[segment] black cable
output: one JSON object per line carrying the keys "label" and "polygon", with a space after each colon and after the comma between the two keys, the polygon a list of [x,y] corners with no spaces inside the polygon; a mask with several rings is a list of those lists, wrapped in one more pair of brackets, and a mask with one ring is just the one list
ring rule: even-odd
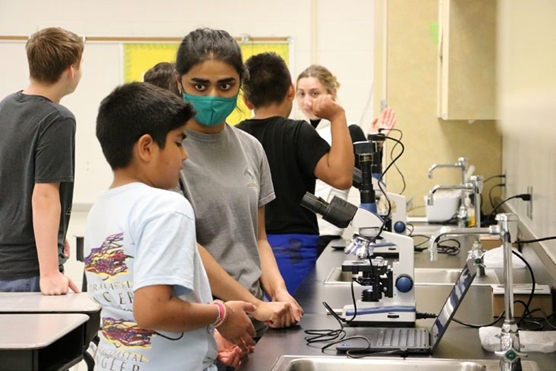
{"label": "black cable", "polygon": [[184,334],[183,331],[178,337],[174,338],[170,337],[156,331],[154,331],[154,334],[158,335],[168,340],[173,341],[177,341],[183,338]]}
{"label": "black cable", "polygon": [[492,219],[496,213],[497,209],[499,208],[505,203],[513,199],[515,199],[519,198],[525,201],[530,201],[531,199],[531,195],[529,194],[518,194],[505,199],[498,203],[493,209],[487,217],[480,224],[484,224],[488,221],[492,220]]}
{"label": "black cable", "polygon": [[[525,263],[531,277],[531,285],[532,285],[530,294],[527,302],[525,305],[525,309],[524,316],[528,314],[530,309],[530,305],[533,299],[535,290],[536,282],[533,270],[529,263],[519,254],[516,251],[512,250],[512,254],[516,256]],[[519,321],[518,324],[519,326]]]}
{"label": "black cable", "polygon": [[492,179],[497,178],[504,178],[505,180],[506,176],[505,174],[497,174],[499,175],[494,175],[487,178],[483,181],[483,184],[487,182]]}
{"label": "black cable", "polygon": [[[427,247],[422,247],[422,245],[427,244],[430,240],[430,236],[429,236],[421,234],[412,235],[413,231],[411,231],[411,232],[408,236],[413,238],[414,240],[414,251],[418,252],[422,252],[427,249],[428,249],[428,245]],[[415,243],[415,237],[420,237],[424,238],[424,240],[418,243]]]}
{"label": "black cable", "polygon": [[[524,316],[530,312],[529,308],[534,295],[536,283],[534,275],[532,268],[528,262],[518,253],[512,249],[512,253],[524,262],[530,274],[531,278],[532,287],[527,303],[524,303],[520,300],[514,300],[514,304],[517,303],[521,303],[525,308],[524,312]],[[480,325],[474,324],[469,324],[453,318],[453,321],[462,325],[473,328],[477,328],[491,326],[495,325],[503,316],[505,313],[504,309],[501,314],[492,322],[487,324]],[[519,326],[520,322],[518,320],[517,325]]]}
{"label": "black cable", "polygon": [[405,147],[402,142],[397,139],[387,136],[384,138],[395,142],[401,146],[400,152],[391,162],[382,173],[377,182],[380,190],[384,196],[387,202],[388,207],[386,217],[383,221],[378,233],[374,238],[374,241],[376,241],[384,230],[386,225],[387,218],[391,218],[392,207],[391,202],[387,194],[382,185],[382,180],[384,176],[389,170],[392,167],[405,151]]}
{"label": "black cable", "polygon": [[545,237],[537,239],[527,240],[518,240],[517,243],[520,244],[524,244],[540,242],[556,239],[556,236],[548,236],[550,237]]}
{"label": "black cable", "polygon": [[492,193],[492,191],[498,187],[502,187],[506,185],[505,183],[499,183],[490,188],[489,193],[489,199],[491,207],[494,208],[494,203]]}
{"label": "black cable", "polygon": [[[461,243],[456,239],[449,238],[447,239],[442,240],[442,243],[441,242],[437,242],[437,251],[440,255],[440,253],[449,255],[454,256],[459,254],[461,247]],[[448,242],[449,241],[455,242],[456,245],[454,246],[447,245],[443,244],[444,242]]]}
{"label": "black cable", "polygon": [[544,327],[541,322],[534,318],[532,315],[532,313],[537,310],[530,311],[526,303],[521,300],[515,300],[513,304],[521,304],[524,308],[524,313],[520,319],[517,323],[519,330],[538,331],[543,330]]}
{"label": "black cable", "polygon": [[497,187],[501,187],[506,185],[505,181],[506,177],[506,175],[504,174],[497,174],[499,175],[494,175],[487,178],[483,181],[483,185],[487,183],[490,180],[496,178],[503,178],[505,182],[501,183],[500,183],[490,188],[489,193],[489,198],[491,207],[494,207],[494,203],[492,197],[492,190]]}
{"label": "black cable", "polygon": [[[390,152],[390,159],[401,178],[403,184],[402,189],[398,194],[402,195],[406,188],[406,183],[405,178],[403,174],[399,168],[394,162],[393,158],[394,150],[401,141],[403,138],[403,131],[399,129],[395,129],[393,128],[389,130],[391,131],[396,131],[400,133],[400,135],[397,139],[399,142],[395,144],[392,148]],[[379,129],[379,133],[383,132],[381,131],[385,131],[388,129],[384,129],[383,128]]]}
{"label": "black cable", "polygon": [[454,318],[451,320],[459,324],[472,328],[476,328],[487,327],[495,325],[503,317],[505,313],[505,310],[503,310],[499,316],[492,322],[487,324],[469,324],[461,321],[455,318]]}
{"label": "black cable", "polygon": [[416,320],[423,319],[436,318],[437,316],[438,315],[434,313],[422,312],[416,312]]}

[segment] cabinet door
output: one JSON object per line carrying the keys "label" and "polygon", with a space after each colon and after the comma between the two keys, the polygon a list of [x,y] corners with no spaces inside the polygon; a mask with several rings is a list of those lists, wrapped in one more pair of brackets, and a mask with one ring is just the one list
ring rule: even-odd
{"label": "cabinet door", "polygon": [[439,51],[438,116],[445,120],[491,120],[496,118],[495,106],[496,74],[495,70],[496,58],[496,16],[497,0],[439,0],[439,30],[440,36]]}

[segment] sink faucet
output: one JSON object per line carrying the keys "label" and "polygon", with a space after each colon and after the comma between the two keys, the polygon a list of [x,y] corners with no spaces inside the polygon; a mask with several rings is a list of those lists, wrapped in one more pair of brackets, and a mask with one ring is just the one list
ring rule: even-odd
{"label": "sink faucet", "polygon": [[[448,186],[442,185],[435,186],[429,193],[427,199],[427,205],[433,205],[434,201],[433,196],[436,191],[440,189],[450,190],[454,189],[467,190],[471,190],[472,185],[466,184],[466,173],[468,165],[468,160],[464,157],[460,157],[455,164],[434,164],[430,167],[428,171],[428,176],[431,180],[433,171],[437,168],[459,168],[461,171],[461,183],[459,186],[453,185]],[[467,210],[465,206],[465,192],[462,192],[460,199],[460,206],[458,212],[458,227],[462,228],[467,217]]]}
{"label": "sink faucet", "polygon": [[[429,191],[427,198],[427,205],[434,205],[434,193],[440,189],[450,189],[463,190],[462,195],[462,200],[465,200],[465,192],[471,192],[474,197],[474,207],[475,221],[474,225],[477,227],[481,227],[481,207],[480,202],[484,181],[484,176],[470,176],[470,182],[460,185],[438,185]],[[479,235],[475,235],[475,241],[469,253],[469,256],[473,261],[478,270],[478,275],[481,277],[485,276],[485,272],[484,257],[485,251],[482,246]],[[465,202],[462,202],[458,213],[458,228],[465,228],[465,220],[467,217],[467,210],[465,206]]]}
{"label": "sink faucet", "polygon": [[504,323],[501,330],[500,341],[500,351],[495,353],[502,357],[500,361],[500,370],[507,371],[514,371],[521,370],[521,362],[520,358],[524,355],[520,352],[520,345],[517,326],[514,317],[514,310],[512,249],[512,243],[517,241],[517,224],[518,220],[517,215],[510,213],[496,214],[497,225],[491,226],[487,228],[455,228],[443,227],[435,235],[431,236],[429,249],[431,262],[437,259],[437,250],[436,243],[439,238],[443,236],[476,235],[483,235],[498,236],[503,245],[504,287],[505,317]]}
{"label": "sink faucet", "polygon": [[464,157],[460,157],[455,164],[433,164],[428,170],[428,175],[429,179],[432,179],[432,175],[433,171],[437,168],[460,168],[462,173],[462,184],[465,183],[465,173],[467,169],[468,164],[468,160]]}
{"label": "sink faucet", "polygon": [[465,192],[469,191],[473,191],[473,187],[471,183],[456,185],[437,185],[432,188],[429,192],[427,196],[427,205],[431,206],[434,205],[434,194],[439,190],[462,190],[460,198],[460,204],[457,216],[458,220],[458,227],[461,228],[465,227],[465,221],[467,218],[467,210],[465,204]]}

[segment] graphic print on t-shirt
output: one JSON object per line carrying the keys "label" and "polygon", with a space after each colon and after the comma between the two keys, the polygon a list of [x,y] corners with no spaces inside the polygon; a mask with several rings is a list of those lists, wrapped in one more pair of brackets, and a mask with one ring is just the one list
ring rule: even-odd
{"label": "graphic print on t-shirt", "polygon": [[[132,256],[125,253],[123,239],[123,233],[117,233],[108,236],[99,247],[92,248],[90,253],[85,259],[85,271],[98,275],[104,281],[100,284],[92,284],[98,301],[115,304],[114,297],[118,297],[117,308],[131,313],[133,299],[132,282],[125,278],[130,274],[130,268]],[[154,331],[140,328],[137,323],[129,318],[115,318],[111,316],[102,316],[101,321],[101,335],[118,350],[118,356],[111,350],[101,344],[98,351],[99,359],[103,359],[107,356],[143,363],[149,360],[141,353],[132,353],[130,348],[147,350],[151,348]]]}
{"label": "graphic print on t-shirt", "polygon": [[133,257],[125,254],[122,241],[123,241],[123,233],[117,233],[107,237],[100,247],[91,249],[91,253],[85,259],[86,271],[100,275],[104,274],[108,276],[102,279],[105,280],[115,277],[119,274],[128,272],[128,267],[125,261],[129,258],[133,258]]}
{"label": "graphic print on t-shirt", "polygon": [[127,348],[132,347],[148,348],[151,344],[151,339],[155,331],[140,328],[135,322],[107,317],[104,317],[101,326],[103,336],[118,349],[121,345]]}

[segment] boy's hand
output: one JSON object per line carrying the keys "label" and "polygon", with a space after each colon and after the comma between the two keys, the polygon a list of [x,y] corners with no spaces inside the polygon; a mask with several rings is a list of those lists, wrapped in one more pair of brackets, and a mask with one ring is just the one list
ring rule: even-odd
{"label": "boy's hand", "polygon": [[332,96],[328,94],[320,94],[313,102],[313,107],[312,107],[314,114],[318,117],[326,119],[332,122],[337,115],[341,115],[345,116],[345,112],[342,106],[335,102]]}
{"label": "boy's hand", "polygon": [[247,356],[248,352],[253,351],[254,346],[250,346],[247,351],[243,350],[231,342],[227,340],[216,330],[215,332],[215,336],[218,347],[218,353],[217,358],[222,364],[236,368],[240,366],[242,360]]}
{"label": "boy's hand", "polygon": [[227,310],[227,316],[224,322],[218,328],[218,330],[223,337],[240,347],[242,351],[249,351],[250,347],[255,345],[253,338],[256,333],[253,325],[246,313],[252,313],[257,309],[253,304],[241,301],[229,301],[225,303]]}
{"label": "boy's hand", "polygon": [[72,280],[68,277],[59,272],[55,272],[49,275],[40,277],[40,283],[41,293],[44,295],[62,295],[67,294],[69,288],[76,293],[80,292],[80,291]]}

